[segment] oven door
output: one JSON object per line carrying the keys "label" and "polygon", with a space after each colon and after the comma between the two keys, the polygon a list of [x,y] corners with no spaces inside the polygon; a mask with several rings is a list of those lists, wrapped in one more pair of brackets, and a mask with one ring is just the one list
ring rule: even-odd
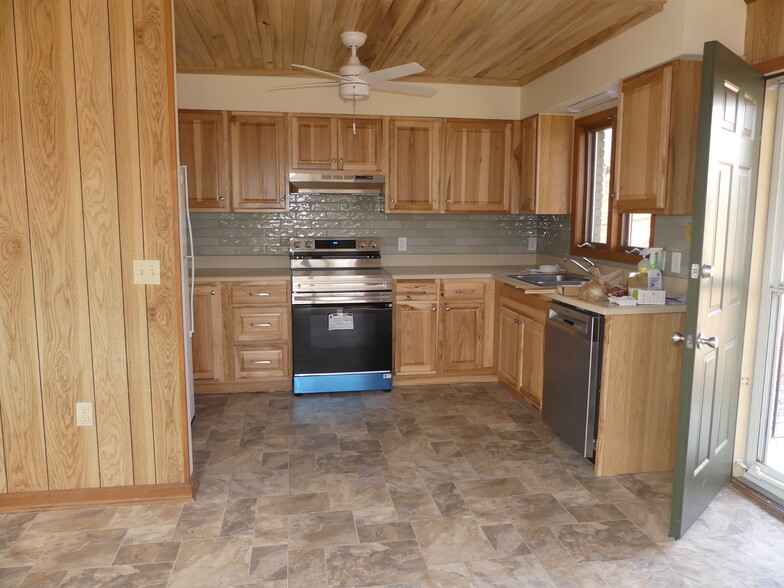
{"label": "oven door", "polygon": [[314,392],[328,392],[391,389],[392,349],[392,303],[349,303],[333,305],[292,305],[292,322],[294,389],[295,394]]}

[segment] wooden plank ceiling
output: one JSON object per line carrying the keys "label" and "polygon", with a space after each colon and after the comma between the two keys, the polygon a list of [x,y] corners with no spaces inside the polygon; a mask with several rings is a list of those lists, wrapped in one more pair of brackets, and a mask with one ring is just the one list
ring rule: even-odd
{"label": "wooden plank ceiling", "polygon": [[358,30],[368,34],[368,40],[358,53],[363,64],[374,70],[416,61],[427,69],[416,80],[501,85],[524,85],[661,11],[666,0],[174,0],[177,62],[179,72],[266,75],[302,74],[290,67],[292,62],[335,72],[346,62],[349,54],[338,38],[341,31]]}

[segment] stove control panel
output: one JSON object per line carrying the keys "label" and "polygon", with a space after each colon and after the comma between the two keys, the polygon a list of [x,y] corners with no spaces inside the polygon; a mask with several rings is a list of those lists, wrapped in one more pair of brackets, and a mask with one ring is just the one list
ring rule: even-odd
{"label": "stove control panel", "polygon": [[310,238],[294,238],[290,240],[290,253],[312,252],[314,253],[335,252],[349,253],[354,252],[380,252],[380,240],[376,237],[363,237],[359,238],[340,238],[332,239]]}

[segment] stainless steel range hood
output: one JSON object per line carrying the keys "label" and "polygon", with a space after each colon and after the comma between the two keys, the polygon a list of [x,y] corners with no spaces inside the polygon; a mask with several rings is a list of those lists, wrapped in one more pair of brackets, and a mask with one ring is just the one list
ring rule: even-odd
{"label": "stainless steel range hood", "polygon": [[288,174],[292,192],[307,193],[350,194],[384,194],[385,175],[332,173],[292,173]]}

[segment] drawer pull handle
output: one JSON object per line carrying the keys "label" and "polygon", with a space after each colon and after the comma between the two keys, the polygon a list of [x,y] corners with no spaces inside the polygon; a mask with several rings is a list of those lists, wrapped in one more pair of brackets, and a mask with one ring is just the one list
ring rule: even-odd
{"label": "drawer pull handle", "polygon": [[455,293],[459,295],[467,294],[471,294],[475,293],[475,290],[457,290]]}
{"label": "drawer pull handle", "polygon": [[271,360],[254,360],[250,362],[250,363],[254,365],[265,364],[270,364],[272,363]]}
{"label": "drawer pull handle", "polygon": [[272,326],[271,323],[250,323],[250,326],[253,327],[270,327]]}
{"label": "drawer pull handle", "polygon": [[429,292],[425,291],[407,291],[407,295],[420,295],[429,294]]}
{"label": "drawer pull handle", "polygon": [[252,296],[270,296],[270,293],[268,292],[250,292],[249,295]]}

